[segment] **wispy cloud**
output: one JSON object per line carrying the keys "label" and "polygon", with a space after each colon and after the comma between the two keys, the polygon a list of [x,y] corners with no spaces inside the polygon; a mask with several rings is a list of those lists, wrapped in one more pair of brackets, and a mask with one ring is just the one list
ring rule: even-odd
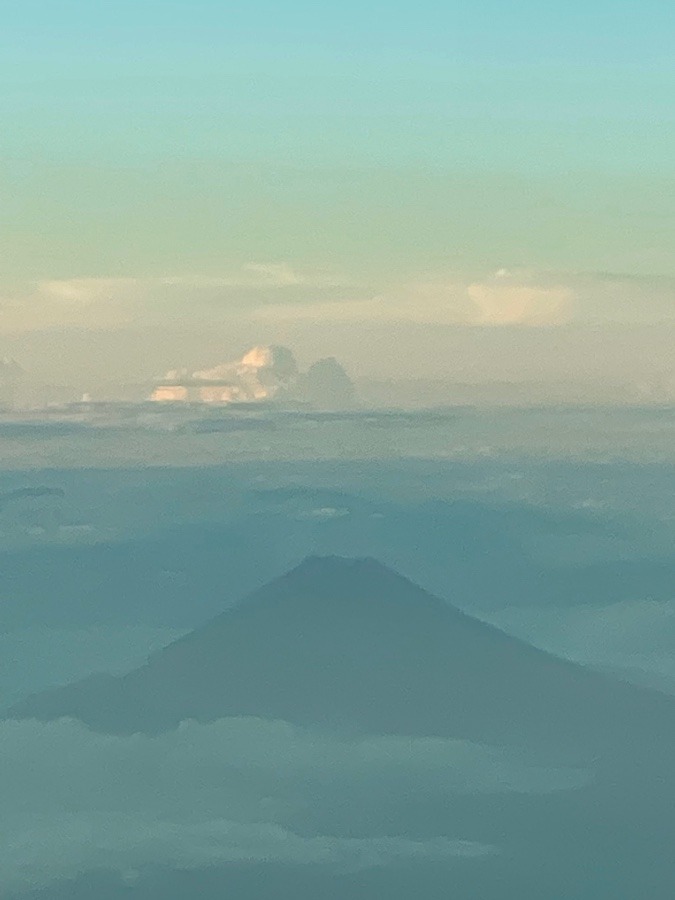
{"label": "wispy cloud", "polygon": [[559,273],[503,268],[476,278],[455,273],[420,276],[399,282],[365,282],[345,274],[283,262],[252,262],[233,272],[211,277],[176,275],[153,277],[47,279],[29,284],[0,287],[0,333],[27,332],[40,329],[76,327],[100,331],[142,325],[162,326],[205,321],[223,322],[241,317],[272,326],[307,322],[440,324],[472,327],[509,326],[535,327],[574,324],[636,324],[675,323],[675,279],[642,278],[602,273]]}
{"label": "wispy cloud", "polygon": [[339,322],[404,322],[475,327],[480,326],[513,326],[534,327],[592,323],[600,324],[675,322],[675,281],[664,279],[631,278],[619,275],[539,272],[532,270],[510,270],[502,268],[482,277],[467,278],[460,275],[420,278],[400,284],[390,284],[380,289],[366,286],[342,292],[342,296],[325,298],[318,294],[314,303],[281,302],[254,310],[255,317],[264,322],[288,322],[314,319]]}
{"label": "wispy cloud", "polygon": [[236,315],[267,304],[289,302],[289,296],[306,301],[316,293],[325,295],[341,284],[340,278],[331,273],[314,269],[300,269],[285,263],[250,263],[236,271],[218,276],[171,275],[152,277],[46,279],[29,283],[0,286],[0,333],[25,332],[44,329],[73,327],[101,330],[124,327],[137,323],[162,325],[177,321],[199,320],[204,317]]}

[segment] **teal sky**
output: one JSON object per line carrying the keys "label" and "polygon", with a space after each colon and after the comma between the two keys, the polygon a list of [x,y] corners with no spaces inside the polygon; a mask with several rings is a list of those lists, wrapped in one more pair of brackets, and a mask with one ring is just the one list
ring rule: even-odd
{"label": "teal sky", "polygon": [[[42,282],[96,279],[226,278],[252,264],[323,273],[319,279],[352,286],[342,292],[349,301],[380,295],[385,318],[389,291],[394,318],[411,284],[482,281],[500,270],[527,272],[526,282],[569,284],[580,277],[643,279],[635,297],[622,288],[615,318],[603,288],[596,305],[606,319],[624,320],[626,308],[644,302],[644,323],[660,321],[672,295],[663,279],[674,278],[675,72],[671,61],[675,14],[670,2],[516,2],[360,4],[190,2],[25,0],[4,12],[0,42],[0,247],[3,265],[0,332],[58,323],[58,312],[45,316]],[[286,291],[289,309],[307,301]],[[658,301],[649,301],[652,280],[658,281]],[[223,317],[234,301],[222,296]],[[292,276],[306,286],[315,276]],[[108,280],[111,305],[119,300]],[[593,298],[583,300],[592,319]]]}
{"label": "teal sky", "polygon": [[26,0],[3,16],[2,51],[3,155],[9,159],[104,165],[139,165],[180,160],[319,166],[381,166],[428,167],[445,171],[479,170],[561,173],[574,169],[664,175],[672,172],[675,129],[672,99],[675,76],[669,57],[675,18],[666,2],[509,3],[372,5],[365,12],[356,4],[255,3],[238,9],[222,3],[97,3]]}

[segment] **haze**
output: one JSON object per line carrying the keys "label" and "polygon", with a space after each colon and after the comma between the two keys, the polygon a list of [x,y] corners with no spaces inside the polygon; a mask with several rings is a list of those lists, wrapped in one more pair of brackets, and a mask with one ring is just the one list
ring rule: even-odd
{"label": "haze", "polygon": [[0,48],[0,897],[17,900],[670,900],[675,896],[675,589],[675,137],[672,3],[613,0],[342,3],[258,0],[237,7],[215,0],[21,0],[2,12]]}

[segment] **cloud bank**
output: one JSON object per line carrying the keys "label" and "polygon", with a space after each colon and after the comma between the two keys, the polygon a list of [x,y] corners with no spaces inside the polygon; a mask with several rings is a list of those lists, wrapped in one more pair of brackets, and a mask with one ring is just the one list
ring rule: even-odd
{"label": "cloud bank", "polygon": [[50,279],[26,284],[0,284],[0,333],[17,333],[54,327],[75,327],[103,330],[141,325],[167,326],[182,321],[226,322],[233,317],[244,316],[272,324],[316,319],[340,322],[406,322],[476,326],[553,326],[574,323],[642,323],[675,322],[675,280],[667,278],[637,277],[603,273],[559,273],[521,269],[498,269],[494,272],[472,277],[460,274],[423,275],[393,283],[384,272],[381,282],[357,280],[345,274],[281,263],[251,264],[217,277],[185,276]]}
{"label": "cloud bank", "polygon": [[496,849],[467,841],[454,834],[420,838],[410,834],[390,833],[385,819],[379,832],[357,838],[340,832],[334,813],[347,803],[352,823],[365,810],[410,797],[450,797],[456,793],[549,792],[579,788],[589,781],[584,771],[531,767],[496,750],[459,741],[381,737],[359,740],[292,727],[286,723],[243,718],[222,720],[207,726],[189,722],[173,733],[151,738],[138,735],[122,738],[95,734],[71,720],[42,724],[33,721],[5,722],[0,727],[0,791],[4,802],[0,829],[0,865],[4,890],[25,890],[101,868],[125,873],[153,864],[189,869],[231,861],[281,862],[330,865],[342,870],[357,870],[405,859],[442,859],[484,855]]}

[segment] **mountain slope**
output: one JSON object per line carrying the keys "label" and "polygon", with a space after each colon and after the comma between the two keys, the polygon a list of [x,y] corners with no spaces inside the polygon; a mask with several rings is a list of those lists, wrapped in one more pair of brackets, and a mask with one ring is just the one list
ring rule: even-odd
{"label": "mountain slope", "polygon": [[551,656],[466,615],[371,559],[309,558],[292,572],[269,583],[242,603],[151,657],[146,665],[122,677],[101,676],[28,698],[10,712],[11,717],[49,720],[64,716],[79,718],[95,729],[116,733],[155,732],[171,729],[187,718],[208,721],[227,716],[257,716],[362,732],[440,735],[548,750],[584,758],[591,754],[630,755],[647,747],[656,755],[675,738],[675,699],[623,684]]}

